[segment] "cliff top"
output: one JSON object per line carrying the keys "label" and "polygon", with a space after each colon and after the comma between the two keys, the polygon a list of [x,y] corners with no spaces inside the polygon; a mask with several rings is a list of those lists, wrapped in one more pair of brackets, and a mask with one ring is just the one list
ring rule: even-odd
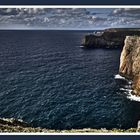
{"label": "cliff top", "polygon": [[135,31],[140,31],[140,28],[107,28],[109,29],[105,29],[104,32],[112,32],[125,31],[132,31],[130,32]]}

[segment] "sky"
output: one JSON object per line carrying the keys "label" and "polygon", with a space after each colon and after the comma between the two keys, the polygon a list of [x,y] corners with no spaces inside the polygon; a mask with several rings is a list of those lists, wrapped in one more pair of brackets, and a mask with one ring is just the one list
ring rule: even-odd
{"label": "sky", "polygon": [[119,8],[115,9],[111,8],[0,8],[0,29],[81,29],[86,30],[93,29],[117,28],[122,27],[136,28],[140,28],[140,8]]}

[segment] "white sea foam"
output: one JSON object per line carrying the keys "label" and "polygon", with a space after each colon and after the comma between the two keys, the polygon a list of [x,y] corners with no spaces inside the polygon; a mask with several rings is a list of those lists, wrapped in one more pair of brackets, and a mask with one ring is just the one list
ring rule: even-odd
{"label": "white sea foam", "polygon": [[127,81],[128,85],[131,85],[132,83],[132,81],[127,79],[124,77],[118,74],[113,77],[117,80],[122,80]]}
{"label": "white sea foam", "polygon": [[132,89],[122,88],[120,88],[121,91],[125,91],[129,93],[133,92],[132,91]]}
{"label": "white sea foam", "polygon": [[118,74],[116,76],[115,74],[115,79],[121,79],[126,80],[125,77],[122,76]]}
{"label": "white sea foam", "polygon": [[126,88],[120,88],[121,91],[125,91],[124,92],[126,95],[127,99],[132,100],[130,101],[135,101],[140,102],[140,97],[132,94],[132,89],[126,89],[128,88],[124,89]]}
{"label": "white sea foam", "polygon": [[136,96],[137,95],[132,95],[130,92],[127,96],[127,98],[131,100],[131,101],[135,101],[140,102],[140,97]]}
{"label": "white sea foam", "polygon": [[126,78],[122,76],[118,74],[116,76],[115,74],[115,79],[125,80],[129,82],[126,83],[129,83],[125,85],[123,89],[123,87],[120,88],[120,92],[121,91],[125,94],[126,94],[127,99],[132,100],[130,101],[135,101],[140,102],[140,97],[132,94],[132,90],[131,87],[132,81],[125,79]]}

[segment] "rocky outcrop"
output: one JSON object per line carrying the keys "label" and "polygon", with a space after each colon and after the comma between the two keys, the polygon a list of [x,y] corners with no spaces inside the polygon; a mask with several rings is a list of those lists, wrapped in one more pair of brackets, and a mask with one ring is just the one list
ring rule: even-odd
{"label": "rocky outcrop", "polygon": [[16,126],[29,127],[29,124],[23,121],[23,120],[11,118],[10,119],[4,118],[0,118],[0,125],[7,125],[12,126]]}
{"label": "rocky outcrop", "polygon": [[112,29],[107,29],[102,32],[102,34],[98,33],[100,34],[92,34],[86,35],[84,39],[82,44],[84,47],[85,48],[120,48],[124,45],[124,41],[126,36],[139,35],[140,35],[140,29],[136,29],[132,28],[134,29],[124,28],[110,28]]}
{"label": "rocky outcrop", "polygon": [[119,71],[120,75],[121,75],[133,81],[132,86],[133,94],[138,95],[136,96],[140,96],[140,36],[127,36],[125,40],[125,44],[122,51],[120,59],[120,66]]}
{"label": "rocky outcrop", "polygon": [[44,128],[36,127],[36,128],[31,126],[31,124],[29,124],[23,121],[23,120],[12,118],[0,118],[0,132],[9,132],[7,133],[14,132],[28,132],[26,133],[33,132],[41,132],[46,133],[57,132],[54,130],[49,130]]}

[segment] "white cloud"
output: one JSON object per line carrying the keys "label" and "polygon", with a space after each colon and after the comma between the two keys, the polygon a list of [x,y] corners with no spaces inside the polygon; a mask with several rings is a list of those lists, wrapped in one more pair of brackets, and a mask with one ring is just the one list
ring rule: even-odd
{"label": "white cloud", "polygon": [[123,8],[121,9],[90,9],[82,8],[84,9],[76,8],[63,9],[61,8],[57,9],[57,8],[52,9],[42,8],[11,8],[5,9],[7,8],[1,8],[0,11],[0,27],[4,27],[18,25],[16,24],[26,27],[31,27],[52,28],[64,28],[62,27],[69,28],[97,28],[118,27],[139,27],[140,23],[140,9]]}

